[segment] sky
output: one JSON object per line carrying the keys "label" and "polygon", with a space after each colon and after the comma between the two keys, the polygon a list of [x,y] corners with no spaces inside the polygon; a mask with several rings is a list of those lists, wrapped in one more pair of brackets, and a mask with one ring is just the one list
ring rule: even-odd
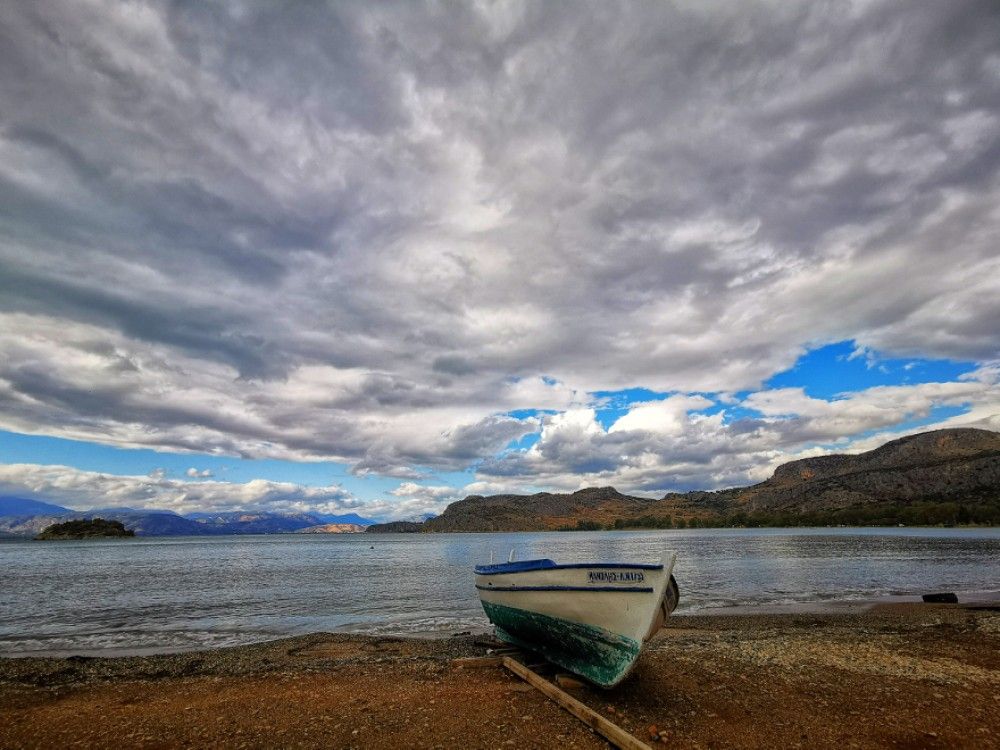
{"label": "sky", "polygon": [[867,450],[904,434],[947,427],[1000,428],[1000,10],[995,2],[714,2],[198,3],[17,0],[0,4],[0,494],[43,499],[79,509],[117,505],[191,511],[241,509],[359,513],[385,519],[434,513],[467,494],[572,490],[597,484],[644,496],[762,482],[779,463],[805,456]]}

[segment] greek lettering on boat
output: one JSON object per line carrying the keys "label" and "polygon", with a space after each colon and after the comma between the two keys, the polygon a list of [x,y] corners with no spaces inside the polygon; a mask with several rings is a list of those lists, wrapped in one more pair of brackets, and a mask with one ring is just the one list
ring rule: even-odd
{"label": "greek lettering on boat", "polygon": [[588,572],[588,581],[591,583],[640,583],[644,581],[644,573],[640,571],[593,570]]}

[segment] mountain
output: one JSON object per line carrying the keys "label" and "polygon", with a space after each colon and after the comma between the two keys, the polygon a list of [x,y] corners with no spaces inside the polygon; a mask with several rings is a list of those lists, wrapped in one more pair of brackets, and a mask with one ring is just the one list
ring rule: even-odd
{"label": "mountain", "polygon": [[311,514],[297,513],[282,513],[233,511],[217,513],[193,513],[187,517],[207,529],[207,533],[220,534],[249,534],[291,532],[320,524],[320,519]]}
{"label": "mountain", "polygon": [[203,535],[213,532],[196,522],[169,512],[123,510],[111,508],[96,512],[92,511],[80,512],[69,511],[62,514],[43,514],[28,516],[0,518],[0,533],[18,536],[34,536],[53,524],[71,520],[84,520],[99,517],[109,521],[118,521],[138,536],[158,536]]}
{"label": "mountain", "polygon": [[0,536],[31,537],[41,532],[46,528],[52,525],[67,520],[71,516],[66,513],[47,514],[20,516],[0,516]]}
{"label": "mountain", "polygon": [[909,503],[930,500],[964,499],[982,494],[1000,497],[1000,433],[969,429],[926,432],[894,440],[874,450],[856,455],[837,455],[806,458],[779,466],[767,481],[735,493],[734,501],[750,510],[835,510],[856,504],[891,501]]}
{"label": "mountain", "polygon": [[73,513],[69,509],[56,505],[31,499],[3,496],[0,500],[0,517],[28,516],[42,514],[52,515]]}
{"label": "mountain", "polygon": [[419,523],[424,522],[436,517],[437,514],[430,512],[425,512],[427,513],[418,514],[406,517],[398,520],[410,522],[415,522]]}
{"label": "mountain", "polygon": [[99,507],[91,508],[86,511],[87,514],[118,513],[141,514],[166,514],[178,516],[180,515],[171,510],[151,508],[137,508],[125,506],[109,506],[105,507]]}
{"label": "mountain", "polygon": [[325,524],[355,524],[361,526],[368,526],[374,524],[376,521],[360,516],[354,513],[340,515],[320,514],[311,514]]}
{"label": "mountain", "polygon": [[315,523],[342,523],[363,525],[371,525],[375,521],[360,516],[354,513],[339,515],[316,513],[248,511],[224,511],[222,512],[197,512],[186,514],[186,518],[205,523],[219,524],[232,523],[244,523],[266,519],[293,519],[297,521]]}
{"label": "mountain", "polygon": [[421,524],[405,523],[380,524],[369,527],[368,532],[409,531],[520,531],[571,528],[617,528],[701,525],[758,525],[862,523],[878,524],[975,522],[1000,524],[1000,433],[975,429],[952,429],[927,432],[894,440],[874,450],[854,455],[828,455],[794,461],[779,466],[770,479],[754,486],[711,492],[669,493],[659,500],[626,495],[611,487],[591,488],[568,494],[470,496],[448,506],[442,514]]}
{"label": "mountain", "polygon": [[[769,480],[750,487],[716,493],[715,502],[722,501],[726,509],[748,512],[834,512],[857,506],[892,503],[897,504],[993,501],[1000,500],[1000,433],[974,429],[953,429],[926,432],[897,439],[871,451],[855,455],[830,455],[803,459],[780,465]],[[702,495],[690,498],[695,505],[706,499]]]}
{"label": "mountain", "polygon": [[357,533],[364,532],[367,527],[358,524],[348,523],[328,523],[324,524],[300,529],[294,533],[305,534],[327,534],[350,533]]}
{"label": "mountain", "polygon": [[622,494],[612,487],[582,489],[571,494],[538,493],[529,496],[506,494],[486,497],[474,495],[449,505],[443,513],[423,523],[428,531],[523,531],[560,528],[569,525],[574,526],[581,521],[607,525],[619,517],[637,515],[646,511],[654,501],[649,499]]}
{"label": "mountain", "polygon": [[423,522],[398,521],[371,526],[366,530],[373,533],[426,531],[456,532],[555,530],[582,524],[597,527],[611,526],[619,518],[639,517],[657,507],[660,501],[648,498],[626,495],[611,487],[581,489],[571,494],[541,493],[530,495],[505,494],[490,496],[472,495],[451,504],[439,515]]}

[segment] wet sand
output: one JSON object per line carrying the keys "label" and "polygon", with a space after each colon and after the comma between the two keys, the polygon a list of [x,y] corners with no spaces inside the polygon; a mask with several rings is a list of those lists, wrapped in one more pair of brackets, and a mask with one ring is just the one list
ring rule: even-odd
{"label": "wet sand", "polygon": [[[606,743],[574,718],[502,668],[460,667],[455,658],[486,654],[483,636],[411,640],[330,634],[319,634],[249,646],[175,655],[100,659],[0,659],[0,747],[231,747],[484,748],[607,747]],[[675,617],[650,644],[634,674],[616,690],[582,687],[571,694],[654,747],[703,748],[955,748],[1000,748],[1000,607],[972,609],[953,605],[879,606],[865,613]]]}

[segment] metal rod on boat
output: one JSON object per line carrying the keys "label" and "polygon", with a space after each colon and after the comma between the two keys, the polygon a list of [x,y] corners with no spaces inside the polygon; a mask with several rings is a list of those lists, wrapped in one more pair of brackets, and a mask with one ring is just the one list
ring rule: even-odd
{"label": "metal rod on boat", "polygon": [[513,562],[514,558],[514,548],[512,547],[509,555],[508,562]]}

